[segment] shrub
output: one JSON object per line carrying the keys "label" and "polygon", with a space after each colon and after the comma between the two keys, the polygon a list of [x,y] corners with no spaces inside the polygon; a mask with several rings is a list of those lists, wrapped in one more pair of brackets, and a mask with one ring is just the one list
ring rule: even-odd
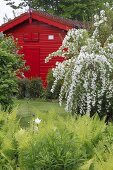
{"label": "shrub", "polygon": [[27,96],[27,98],[30,97],[30,80],[26,78],[22,79],[18,79],[18,96],[16,96],[20,99],[26,98]]}
{"label": "shrub", "polygon": [[17,75],[19,75],[23,69],[21,68],[24,68],[24,61],[22,59],[22,55],[20,55],[17,53],[18,49],[16,42],[14,41],[13,37],[7,37],[3,36],[1,37],[0,38],[0,103],[2,107],[3,110],[9,109],[9,111],[12,107],[13,101],[13,96],[16,92],[17,94]]}
{"label": "shrub", "polygon": [[18,98],[21,99],[25,98],[29,98],[33,99],[42,97],[43,95],[43,89],[42,82],[40,78],[36,78],[30,79],[25,78],[23,79],[19,79],[18,82]]}
{"label": "shrub", "polygon": [[59,50],[50,54],[46,59],[46,63],[50,59],[55,56],[61,56],[65,58],[63,62],[56,63],[56,67],[53,70],[53,75],[55,79],[52,87],[52,91],[54,91],[55,87],[59,81],[63,80],[63,84],[60,91],[59,98],[59,103],[62,104],[62,99],[66,97],[66,110],[75,114],[80,114],[82,115],[87,113],[91,116],[97,113],[101,118],[106,116],[106,122],[113,120],[113,78],[112,80],[113,74],[113,55],[112,57],[113,49],[113,29],[112,25],[113,19],[113,9],[107,5],[106,10],[101,10],[99,15],[95,15],[94,20],[94,30],[92,34],[84,29],[80,29],[76,30],[76,29],[69,30],[69,31],[63,41],[62,45]]}
{"label": "shrub", "polygon": [[35,100],[35,98],[39,98],[43,96],[43,87],[41,78],[34,78],[30,80],[30,98],[34,98]]}
{"label": "shrub", "polygon": [[51,71],[50,69],[47,75],[47,86],[45,91],[45,95],[46,99],[58,99],[58,98],[60,91],[60,90],[62,83],[63,82],[59,81],[55,88],[54,92],[52,94],[51,90],[54,80],[55,80],[52,73],[52,69]]}

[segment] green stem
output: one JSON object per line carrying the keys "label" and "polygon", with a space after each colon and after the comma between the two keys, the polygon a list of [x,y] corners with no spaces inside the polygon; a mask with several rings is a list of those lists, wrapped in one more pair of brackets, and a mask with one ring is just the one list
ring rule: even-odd
{"label": "green stem", "polygon": [[14,170],[11,165],[11,163],[10,161],[0,149],[0,154],[10,165],[9,165],[11,169],[12,170]]}

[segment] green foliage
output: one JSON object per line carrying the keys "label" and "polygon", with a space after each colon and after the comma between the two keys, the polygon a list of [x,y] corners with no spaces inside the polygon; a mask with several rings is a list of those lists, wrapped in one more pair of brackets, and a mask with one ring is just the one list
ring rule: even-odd
{"label": "green foliage", "polygon": [[[68,119],[64,121],[63,119],[56,116],[51,115],[47,121],[39,125],[39,131],[34,132],[33,134],[27,133],[17,136],[17,139],[19,143],[19,156],[20,168],[29,170],[34,169],[51,169],[55,170],[60,169],[74,170],[76,169],[87,170],[91,168],[91,167],[95,170],[101,170],[98,168],[103,167],[102,162],[104,165],[104,170],[107,166],[113,168],[112,164],[107,165],[111,161],[113,161],[112,156],[113,158],[112,151],[112,145],[110,145],[111,139],[108,134],[109,128],[105,125],[103,121],[101,123],[98,118],[90,119],[88,116],[80,117],[76,120],[74,118],[68,117]],[[54,120],[50,118],[54,116]],[[107,159],[107,157],[110,158],[111,159]],[[25,137],[23,140],[23,136]],[[31,135],[32,134],[32,138]]]}
{"label": "green foliage", "polygon": [[18,110],[16,108],[10,115],[3,112],[0,113],[0,168],[10,170],[18,169],[25,170],[33,170],[31,169],[38,170],[64,170],[62,169],[71,170],[107,170],[105,169],[112,170],[113,168],[113,133],[113,124],[106,125],[102,119],[102,121],[97,117],[90,118],[86,115],[77,117],[73,117],[69,114],[65,117],[59,115],[52,111],[45,114],[39,114],[39,112],[36,113],[41,120],[41,123],[37,125],[31,118],[31,125],[27,129],[23,129],[19,127],[19,123],[17,119],[16,114],[18,114]]}
{"label": "green foliage", "polygon": [[42,82],[40,78],[34,78],[30,80],[30,79],[25,78],[23,79],[19,79],[18,82],[18,97],[19,99],[28,98],[34,99],[39,98],[43,96],[43,87]]}
{"label": "green foliage", "polygon": [[20,99],[22,99],[26,97],[29,97],[30,91],[29,93],[30,89],[30,80],[26,78],[22,79],[18,79],[18,96],[16,96]]}
{"label": "green foliage", "polygon": [[[97,37],[98,41],[102,44],[102,46],[106,45],[107,44],[108,41],[107,42],[106,41],[107,40],[109,36],[111,36],[112,33],[113,35],[113,11],[111,6],[110,5],[109,3],[108,5],[103,7],[104,12],[105,10],[105,15],[107,19],[106,22],[99,25],[98,38]],[[106,44],[104,44],[105,42]]]}
{"label": "green foliage", "polygon": [[14,110],[11,114],[7,114],[4,112],[0,112],[0,168],[1,170],[3,169],[8,170],[12,170],[16,169],[16,168],[18,165],[18,158],[17,147],[17,143],[15,139],[15,135],[16,131],[20,130],[19,129],[18,122],[16,116],[16,110]]}
{"label": "green foliage", "polygon": [[13,98],[12,100],[13,95],[17,92],[17,75],[21,74],[20,73],[20,69],[24,67],[24,61],[22,60],[22,56],[17,53],[18,49],[16,42],[14,42],[13,37],[4,37],[4,36],[0,38],[0,104],[2,105],[2,109],[7,110],[5,109],[9,109],[10,110],[13,103]]}
{"label": "green foliage", "polygon": [[61,0],[63,1],[55,0],[48,0],[44,1],[40,0],[29,0],[31,1],[26,0],[22,0],[20,4],[17,7],[13,0],[4,0],[7,1],[10,6],[15,9],[18,8],[26,6],[29,4],[33,9],[37,10],[39,9],[47,12],[50,13],[72,19],[85,21],[92,20],[93,15],[99,11],[99,10],[103,8],[103,4],[107,2],[108,2],[112,5],[113,4],[112,0]]}
{"label": "green foliage", "polygon": [[43,87],[41,78],[36,78],[38,79],[32,79],[30,82],[30,98],[35,98],[33,99],[38,98],[39,98],[43,96]]}
{"label": "green foliage", "polygon": [[39,78],[28,79],[26,78],[22,79],[18,79],[18,98],[21,99],[25,98],[34,99],[39,98],[54,99],[58,99],[59,94],[62,83],[62,81],[59,81],[59,82],[56,87],[54,93],[51,92],[52,85],[54,81],[54,78],[52,74],[52,73],[51,69],[48,73],[47,78],[47,86],[45,90],[43,87],[42,80]]}
{"label": "green foliage", "polygon": [[49,70],[48,74],[47,75],[47,86],[45,92],[45,98],[48,99],[58,99],[61,87],[62,83],[60,80],[55,88],[54,92],[52,94],[51,90],[54,80],[53,73],[52,75],[52,70]]}

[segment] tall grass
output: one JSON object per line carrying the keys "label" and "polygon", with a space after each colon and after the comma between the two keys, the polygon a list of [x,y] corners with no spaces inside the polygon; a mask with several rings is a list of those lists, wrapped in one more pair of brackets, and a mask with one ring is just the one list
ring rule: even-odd
{"label": "tall grass", "polygon": [[[113,170],[113,128],[112,124],[107,125],[97,117],[89,118],[86,114],[85,116],[73,117],[71,115],[63,116],[55,112],[55,110],[42,114],[40,112],[36,112],[36,117],[32,118],[29,127],[25,128],[21,127],[16,115],[18,112],[18,110],[14,110],[10,115],[2,112],[0,114],[0,170],[4,169],[11,170],[19,169],[20,170]],[[32,120],[37,117],[41,119],[41,123],[38,125]]]}

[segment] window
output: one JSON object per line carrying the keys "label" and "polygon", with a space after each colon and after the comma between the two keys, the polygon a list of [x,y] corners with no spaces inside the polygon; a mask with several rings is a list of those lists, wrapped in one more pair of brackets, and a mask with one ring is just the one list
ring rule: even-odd
{"label": "window", "polygon": [[26,41],[31,41],[29,42],[34,41],[38,41],[39,37],[38,39],[38,33],[25,33],[23,36],[23,40]]}
{"label": "window", "polygon": [[48,40],[54,40],[54,35],[48,35]]}

